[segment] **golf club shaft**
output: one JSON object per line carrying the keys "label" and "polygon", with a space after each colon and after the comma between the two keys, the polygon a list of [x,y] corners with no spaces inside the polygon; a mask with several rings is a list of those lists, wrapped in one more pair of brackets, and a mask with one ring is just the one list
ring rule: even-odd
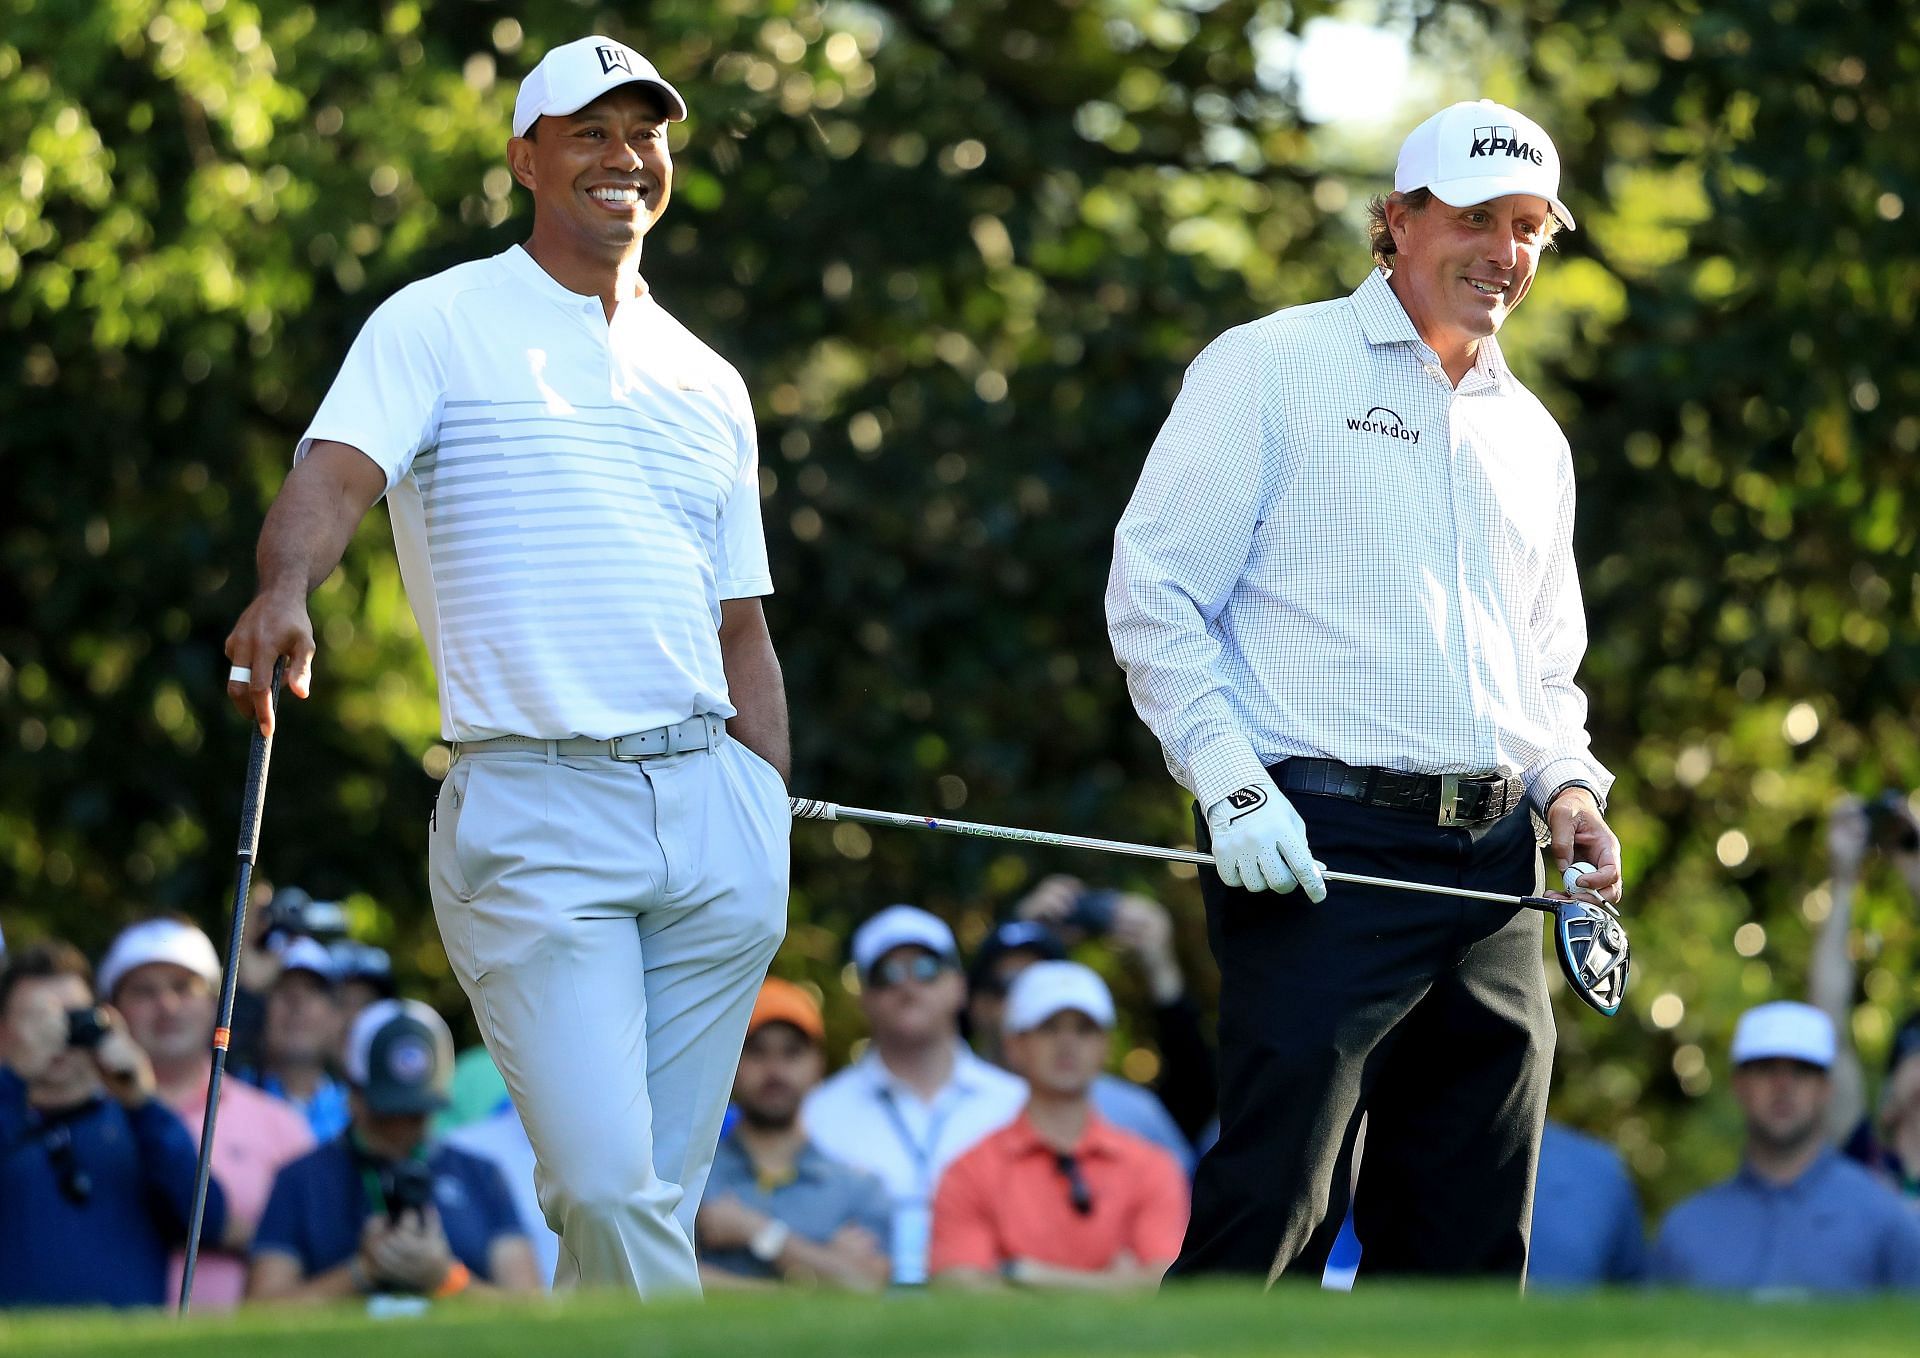
{"label": "golf club shaft", "polygon": [[[220,1093],[228,1054],[240,956],[244,943],[247,904],[260,830],[273,739],[255,726],[252,734],[242,803],[237,853],[238,867],[231,911],[231,926],[213,1044],[211,1069],[204,1113],[178,1309],[183,1316],[189,1308],[211,1175],[211,1161]],[[275,663],[270,700],[276,714],[285,662],[280,660]]]}
{"label": "golf club shaft", "polygon": [[[1195,850],[1175,848],[850,807],[823,801],[793,798],[789,800],[794,818],[853,822],[908,829],[918,829],[974,837],[994,838],[1059,848],[1069,848],[1164,861],[1213,866],[1213,855]],[[1397,880],[1323,869],[1323,877],[1329,881],[1484,901],[1507,906],[1551,910],[1551,903],[1518,896]]]}

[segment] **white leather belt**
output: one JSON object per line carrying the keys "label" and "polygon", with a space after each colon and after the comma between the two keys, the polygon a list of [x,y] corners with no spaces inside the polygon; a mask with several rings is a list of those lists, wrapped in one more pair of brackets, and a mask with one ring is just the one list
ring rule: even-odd
{"label": "white leather belt", "polygon": [[453,758],[508,752],[541,753],[551,757],[603,757],[625,763],[716,748],[726,732],[725,719],[705,713],[675,725],[603,740],[579,736],[549,739],[510,735],[453,744]]}

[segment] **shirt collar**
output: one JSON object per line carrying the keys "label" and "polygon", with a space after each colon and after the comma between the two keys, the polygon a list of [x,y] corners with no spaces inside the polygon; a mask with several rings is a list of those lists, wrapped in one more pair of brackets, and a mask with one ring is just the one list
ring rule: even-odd
{"label": "shirt collar", "polygon": [[[947,1083],[936,1096],[936,1101],[954,1091],[969,1095],[979,1091],[996,1069],[975,1054],[962,1042],[956,1038],[954,1066]],[[919,1098],[918,1094],[891,1073],[874,1048],[870,1047],[857,1064],[876,1093],[892,1093]]]}
{"label": "shirt collar", "polygon": [[[1390,283],[1387,274],[1376,267],[1350,296],[1363,333],[1371,346],[1400,343],[1417,344],[1430,353]],[[1462,392],[1477,384],[1476,375],[1495,388],[1505,389],[1511,381],[1511,373],[1495,336],[1488,336],[1477,346],[1475,363],[1459,385]]]}
{"label": "shirt collar", "polygon": [[[1070,1154],[1078,1159],[1112,1157],[1121,1147],[1120,1133],[1089,1107],[1086,1123]],[[1051,1157],[1060,1152],[1040,1135],[1024,1109],[1007,1130],[1010,1152],[1015,1158],[1039,1153]]]}
{"label": "shirt collar", "polygon": [[[541,266],[520,243],[515,243],[499,256],[514,277],[548,299],[570,308],[584,310],[587,303],[599,310],[601,304],[598,298],[577,293],[564,286]],[[637,293],[616,309],[616,316],[626,310],[626,303],[642,301],[651,297],[651,290],[642,278]]]}
{"label": "shirt collar", "polygon": [[1815,1185],[1825,1177],[1839,1158],[1839,1153],[1830,1147],[1825,1149],[1793,1180],[1785,1184],[1776,1183],[1759,1175],[1747,1161],[1743,1160],[1738,1177],[1745,1186],[1759,1191],[1780,1194],[1795,1194]]}

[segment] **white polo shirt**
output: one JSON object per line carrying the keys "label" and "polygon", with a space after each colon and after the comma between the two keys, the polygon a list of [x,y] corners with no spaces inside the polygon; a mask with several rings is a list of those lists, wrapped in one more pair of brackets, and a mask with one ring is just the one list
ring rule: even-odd
{"label": "white polo shirt", "polygon": [[1568,443],[1547,409],[1513,377],[1492,337],[1481,342],[1475,365],[1455,387],[1377,269],[1347,298],[1287,309],[1223,334],[1194,361],[1118,527],[1106,599],[1110,637],[1139,713],[1162,742],[1169,768],[1204,807],[1265,776],[1263,766],[1302,755],[1424,774],[1503,771],[1523,779],[1536,803],[1569,780],[1588,781],[1603,798],[1613,778],[1591,755],[1584,695],[1573,680],[1588,639],[1572,545],[1576,492]]}
{"label": "white polo shirt", "polygon": [[737,371],[646,295],[621,303],[609,324],[600,301],[565,289],[517,245],[490,259],[463,264],[404,288],[377,309],[361,332],[296,452],[296,462],[318,438],[360,449],[385,472],[396,549],[407,593],[438,674],[444,739],[473,740],[499,735],[607,738],[673,724],[702,713],[732,716],[718,641],[720,601],[772,592],[760,513],[755,428],[746,389]]}
{"label": "white polo shirt", "polygon": [[1027,1082],[984,1061],[958,1042],[951,1079],[929,1102],[893,1075],[871,1048],[861,1059],[818,1085],[803,1103],[802,1120],[810,1139],[827,1155],[875,1174],[886,1185],[893,1203],[893,1282],[903,1285],[926,1282],[932,1203],[941,1173],[960,1155],[1015,1118],[1028,1102]]}

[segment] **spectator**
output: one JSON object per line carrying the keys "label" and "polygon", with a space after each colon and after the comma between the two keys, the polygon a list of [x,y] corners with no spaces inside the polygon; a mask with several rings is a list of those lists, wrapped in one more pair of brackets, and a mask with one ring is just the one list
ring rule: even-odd
{"label": "spectator", "polygon": [[1881,1176],[1920,1211],[1920,1012],[1910,1016],[1896,1029],[1876,1115],[1868,1117],[1863,1071],[1849,1038],[1857,980],[1852,942],[1853,902],[1869,852],[1877,846],[1909,890],[1909,914],[1920,904],[1920,824],[1908,800],[1897,793],[1884,793],[1869,804],[1847,796],[1834,807],[1828,828],[1831,904],[1817,939],[1810,971],[1809,1000],[1832,1020],[1840,1039],[1832,1077],[1834,1094],[1828,1126],[1848,1154]]}
{"label": "spectator", "polygon": [[1654,1249],[1652,1273],[1657,1282],[1704,1288],[1776,1292],[1847,1292],[1920,1287],[1920,1225],[1872,1175],[1831,1148],[1824,1135],[1836,1041],[1832,1023],[1818,1008],[1784,1000],[1760,1006],[1741,1017],[1732,1045],[1733,1089],[1747,1125],[1743,1167],[1734,1178],[1681,1203],[1667,1218]]}
{"label": "spectator", "polygon": [[1646,1277],[1646,1252],[1643,1221],[1637,1195],[1620,1155],[1605,1143],[1550,1119],[1545,1128],[1536,1182],[1527,1278],[1532,1286],[1570,1288],[1637,1283]]}
{"label": "spectator", "polygon": [[[1066,946],[1052,926],[1038,918],[1018,918],[998,925],[979,948],[969,974],[967,1028],[976,1052],[999,1067],[1006,1068],[1001,1028],[1007,990],[1018,973],[1036,961],[1066,959]],[[1191,1172],[1194,1159],[1193,1144],[1153,1091],[1111,1072],[1102,1072],[1091,1093],[1096,1109],[1107,1122],[1154,1142],[1175,1156],[1185,1172]],[[1167,925],[1166,912],[1144,897],[1118,897],[1117,893],[1082,893],[1107,902],[1100,908],[1102,920],[1110,911],[1116,936],[1123,901],[1131,918],[1136,907],[1148,919]],[[1049,878],[1033,896],[1040,896],[1051,882],[1072,882],[1066,878]]]}
{"label": "spectator", "polygon": [[260,1066],[242,1076],[267,1092],[287,1100],[305,1116],[317,1143],[329,1142],[346,1129],[350,1119],[346,1087],[329,1073],[343,1035],[343,1010],[331,953],[315,939],[295,936],[280,950],[278,972],[266,997]]}
{"label": "spectator", "polygon": [[[64,943],[43,943],[17,951],[0,974],[0,1206],[0,1306],[159,1306],[165,1304],[169,1250],[186,1237],[197,1167],[193,1142],[178,1118],[155,1097],[154,1069],[115,1011],[96,1007],[88,966],[80,952]],[[216,1244],[226,1230],[226,1197],[217,1183],[209,1189],[202,1241]]]}
{"label": "spectator", "polygon": [[831,1159],[810,1141],[798,1118],[802,1101],[820,1082],[824,1068],[824,1026],[820,1010],[804,989],[773,977],[762,985],[749,1025],[731,1098],[740,1116],[733,1129],[722,1135],[696,1222],[705,1284],[735,1288],[778,1280],[822,1284],[863,1291],[884,1288],[890,1276],[891,1203],[886,1188],[874,1175]]}
{"label": "spectator", "polygon": [[833,1158],[873,1172],[886,1185],[893,1207],[891,1242],[894,1283],[924,1283],[931,1203],[940,1175],[960,1153],[1016,1116],[1027,1096],[1024,1082],[976,1057],[959,1038],[959,1016],[966,998],[953,934],[943,922],[919,908],[896,904],[874,915],[855,932],[851,952],[861,984],[860,1004],[871,1029],[871,1044],[859,1060],[818,1086],[803,1103],[803,1120],[817,1147]]}
{"label": "spectator", "polygon": [[[211,1047],[221,966],[212,942],[197,926],[161,917],[137,924],[120,933],[102,962],[99,975],[100,990],[125,1017],[130,1034],[146,1054],[154,1070],[158,1097],[181,1120],[197,1150],[203,1126],[211,1071]],[[223,1082],[211,1172],[224,1191],[228,1206],[227,1227],[221,1249],[202,1252],[197,1264],[191,1301],[196,1309],[227,1309],[237,1305],[245,1292],[245,1255],[278,1170],[313,1148],[314,1138],[303,1116],[286,1102],[237,1080]],[[177,1297],[184,1260],[184,1250],[175,1253],[167,1286],[168,1297]]]}
{"label": "spectator", "polygon": [[361,1011],[378,1000],[396,998],[397,991],[390,955],[383,949],[349,939],[341,939],[328,945],[339,995],[342,1018],[341,1032],[348,1032]]}
{"label": "spectator", "polygon": [[1022,970],[1009,992],[1004,1028],[1009,1060],[1026,1078],[1030,1096],[1020,1117],[959,1157],[942,1177],[934,1204],[929,1270],[935,1282],[977,1287],[999,1286],[1003,1280],[1029,1286],[1087,1290],[1126,1290],[1155,1287],[1178,1254],[1187,1220],[1189,1186],[1178,1164],[1163,1149],[1108,1124],[1093,1108],[1089,1092],[1108,1055],[1115,1013],[1108,989],[1093,971],[1077,963],[1048,960]]}
{"label": "spectator", "polygon": [[248,1296],[268,1300],[325,1300],[380,1292],[444,1297],[470,1291],[529,1292],[540,1290],[529,1240],[499,1171],[488,1161],[427,1138],[428,1118],[444,1101],[453,1062],[452,1036],[440,1016],[420,1001],[379,1001],[362,1012],[349,1037],[346,1062],[352,1119],[348,1130],[281,1171],[255,1238]]}

